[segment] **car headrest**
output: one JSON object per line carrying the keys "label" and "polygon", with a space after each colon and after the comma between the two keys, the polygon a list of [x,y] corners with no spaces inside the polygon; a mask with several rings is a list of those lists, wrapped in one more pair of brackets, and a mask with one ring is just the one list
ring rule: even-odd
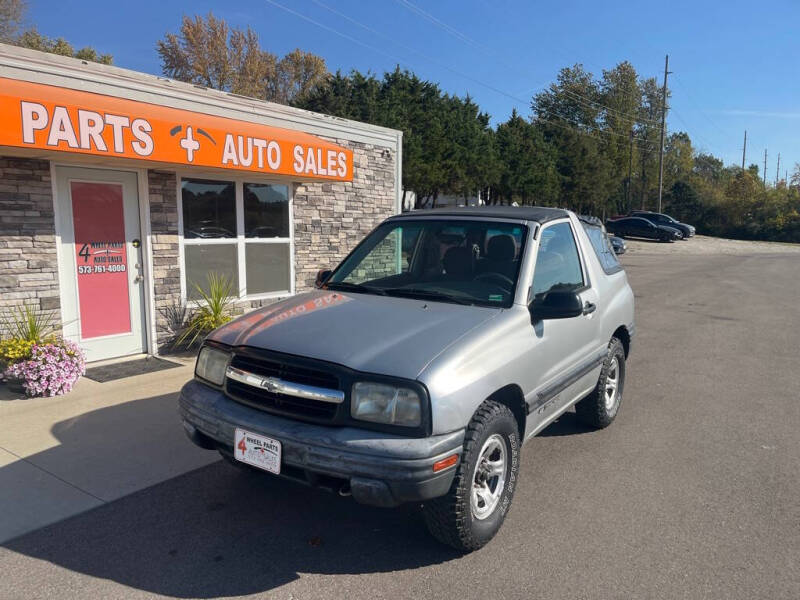
{"label": "car headrest", "polygon": [[472,253],[468,248],[461,246],[456,246],[448,249],[443,257],[442,262],[447,275],[459,278],[466,278],[472,275]]}
{"label": "car headrest", "polygon": [[490,238],[487,247],[487,257],[493,260],[500,261],[513,261],[516,255],[516,244],[512,235],[508,234],[499,234]]}

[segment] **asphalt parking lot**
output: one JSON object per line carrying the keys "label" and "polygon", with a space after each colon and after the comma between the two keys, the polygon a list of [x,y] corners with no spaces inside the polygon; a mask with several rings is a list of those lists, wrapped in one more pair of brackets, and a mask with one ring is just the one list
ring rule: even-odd
{"label": "asphalt parking lot", "polygon": [[694,254],[689,240],[679,254],[638,243],[623,260],[637,299],[637,335],[629,365],[625,396],[617,422],[604,431],[587,431],[568,413],[523,449],[520,482],[509,517],[497,538],[481,551],[462,557],[429,538],[416,507],[387,510],[361,507],[346,499],[264,477],[252,477],[219,461],[3,544],[0,550],[0,598],[105,598],[266,596],[280,598],[743,598],[800,598],[800,364],[797,350],[800,333],[800,253]]}

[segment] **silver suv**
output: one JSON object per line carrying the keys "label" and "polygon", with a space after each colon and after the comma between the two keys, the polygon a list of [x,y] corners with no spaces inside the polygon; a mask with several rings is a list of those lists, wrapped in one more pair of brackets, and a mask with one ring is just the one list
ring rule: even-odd
{"label": "silver suv", "polygon": [[634,327],[634,294],[601,229],[565,210],[546,208],[485,207],[418,212],[391,217],[371,232],[335,270],[320,272],[316,289],[238,318],[209,335],[198,356],[195,379],[181,389],[180,410],[188,436],[200,447],[217,450],[230,462],[333,490],[365,504],[389,506],[420,501],[429,529],[438,540],[467,552],[483,546],[497,533],[510,507],[519,475],[521,445],[574,405],[579,418],[597,429],[610,425],[619,410]]}

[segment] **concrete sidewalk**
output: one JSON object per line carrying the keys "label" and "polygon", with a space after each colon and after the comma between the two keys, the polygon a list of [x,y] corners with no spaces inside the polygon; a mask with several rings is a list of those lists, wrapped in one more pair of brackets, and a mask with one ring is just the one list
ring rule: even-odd
{"label": "concrete sidewalk", "polygon": [[195,447],[184,436],[177,412],[177,394],[182,384],[192,378],[192,365],[100,384],[82,377],[70,394],[57,398],[15,399],[0,383],[0,543],[218,460],[218,455]]}

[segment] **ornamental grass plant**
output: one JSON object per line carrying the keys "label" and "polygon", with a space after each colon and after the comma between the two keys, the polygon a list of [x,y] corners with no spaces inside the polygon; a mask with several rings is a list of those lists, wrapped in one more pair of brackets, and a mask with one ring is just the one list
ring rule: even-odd
{"label": "ornamental grass plant", "polygon": [[195,282],[192,284],[199,299],[197,308],[193,311],[185,328],[175,341],[176,346],[190,347],[205,338],[207,334],[231,320],[230,308],[235,299],[232,294],[233,286],[231,279],[219,273],[211,272],[207,275],[207,284],[205,289]]}

